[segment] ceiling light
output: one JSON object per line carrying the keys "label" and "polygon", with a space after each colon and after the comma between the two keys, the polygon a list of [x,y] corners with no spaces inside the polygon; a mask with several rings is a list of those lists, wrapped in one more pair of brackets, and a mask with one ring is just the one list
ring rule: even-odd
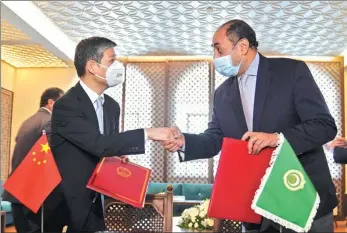
{"label": "ceiling light", "polygon": [[212,13],[214,10],[214,8],[210,6],[206,8],[206,10],[208,13]]}

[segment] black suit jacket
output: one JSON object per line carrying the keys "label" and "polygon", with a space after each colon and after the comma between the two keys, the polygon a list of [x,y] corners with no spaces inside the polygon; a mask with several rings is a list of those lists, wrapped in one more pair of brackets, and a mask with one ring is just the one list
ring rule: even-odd
{"label": "black suit jacket", "polygon": [[[21,163],[27,154],[36,142],[42,135],[42,130],[46,130],[46,126],[47,122],[51,119],[51,115],[45,108],[40,108],[36,113],[23,122],[21,126],[18,131],[16,138],[16,143],[13,154],[12,159],[12,169],[10,175],[11,176],[12,174]],[[18,200],[5,190],[3,194],[3,199],[12,203],[20,203]]]}
{"label": "black suit jacket", "polygon": [[[260,55],[256,86],[253,119],[254,132],[264,132],[268,133],[281,132],[292,146],[304,168],[313,183],[319,194],[321,201],[316,219],[332,211],[337,204],[336,193],[322,145],[334,139],[337,132],[335,122],[330,113],[324,99],[305,62],[282,58],[266,58]],[[212,119],[209,123],[206,131],[199,135],[185,134],[185,161],[199,159],[210,158],[219,153],[222,143],[223,137],[228,137],[240,139],[247,130],[247,127],[242,107],[237,78],[231,77],[224,82],[215,92]],[[245,224],[246,228],[254,227],[259,228],[259,226]]]}
{"label": "black suit jacket", "polygon": [[145,152],[144,143],[144,130],[142,129],[128,131],[123,133],[119,133],[119,123],[120,109],[119,104],[110,97],[105,94],[105,101],[103,106],[104,118],[104,135],[100,134],[95,110],[90,99],[79,83],[71,89],[55,103],[52,116],[52,131],[50,137],[51,148],[53,153],[62,177],[62,182],[58,190],[63,193],[69,209],[71,218],[74,229],[81,229],[86,219],[96,193],[86,188],[86,185],[92,173],[100,159],[105,156],[117,156],[133,154],[141,154]]}

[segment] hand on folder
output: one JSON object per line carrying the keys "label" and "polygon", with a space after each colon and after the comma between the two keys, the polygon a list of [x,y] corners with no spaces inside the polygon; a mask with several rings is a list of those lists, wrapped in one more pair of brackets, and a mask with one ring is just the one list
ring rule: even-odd
{"label": "hand on folder", "polygon": [[250,154],[259,154],[259,152],[263,149],[267,147],[272,147],[272,148],[276,147],[279,141],[279,135],[274,133],[270,133],[254,132],[246,132],[243,136],[241,140],[246,141],[248,141],[248,146],[247,146],[249,155]]}
{"label": "hand on folder", "polygon": [[122,162],[123,163],[128,163],[129,162],[129,158],[128,157],[124,155],[125,156],[121,156]]}

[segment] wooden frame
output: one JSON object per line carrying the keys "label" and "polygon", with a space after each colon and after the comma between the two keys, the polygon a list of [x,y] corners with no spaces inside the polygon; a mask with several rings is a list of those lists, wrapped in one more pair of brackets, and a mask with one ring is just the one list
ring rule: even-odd
{"label": "wooden frame", "polygon": [[[173,209],[173,186],[169,185],[168,184],[166,194],[147,194],[146,197],[145,201],[145,205],[149,205],[153,206],[158,213],[163,217],[163,231],[166,232],[172,232]],[[126,204],[117,200],[111,199],[105,199],[105,209],[111,205],[113,204],[126,205],[128,204]],[[141,212],[141,209],[137,210]]]}
{"label": "wooden frame", "polygon": [[[10,98],[10,113],[9,118],[7,123],[9,128],[8,139],[7,137],[8,142],[6,145],[2,145],[0,146],[5,146],[8,151],[8,154],[1,154],[1,156],[2,158],[8,157],[7,172],[6,170],[7,174],[6,176],[8,176],[11,170],[11,135],[12,127],[13,109],[13,99],[14,93],[11,91],[7,89],[3,88],[1,88],[1,91],[2,99],[4,94]],[[1,119],[2,123],[7,119]],[[2,138],[1,143],[5,142],[4,141],[4,138]],[[1,111],[3,111],[3,105],[1,108]],[[1,161],[3,165],[3,159]],[[4,130],[3,127],[2,130]]]}
{"label": "wooden frame", "polygon": [[1,232],[5,232],[6,226],[6,212],[5,211],[1,211]]}

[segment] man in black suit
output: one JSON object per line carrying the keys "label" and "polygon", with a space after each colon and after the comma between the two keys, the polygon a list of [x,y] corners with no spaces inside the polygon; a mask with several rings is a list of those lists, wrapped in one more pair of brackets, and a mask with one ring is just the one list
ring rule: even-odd
{"label": "man in black suit", "polygon": [[119,126],[120,106],[115,100],[103,93],[106,88],[122,84],[124,77],[120,71],[121,64],[115,61],[115,49],[116,43],[108,39],[100,37],[93,37],[82,40],[76,47],[74,62],[80,81],[55,103],[52,119],[51,147],[60,172],[62,177],[62,181],[57,190],[61,195],[62,199],[58,212],[63,213],[64,217],[58,220],[66,223],[68,232],[88,231],[92,232],[105,230],[101,196],[97,193],[86,188],[87,182],[100,159],[105,156],[118,156],[145,153],[145,140],[169,140],[173,139],[171,131],[166,128],[137,129],[119,133]]}
{"label": "man in black suit", "polygon": [[[10,176],[21,163],[27,154],[36,142],[42,135],[42,131],[46,129],[47,123],[50,121],[54,103],[59,98],[64,94],[63,90],[55,87],[46,89],[42,94],[40,101],[40,109],[33,115],[23,122],[19,129],[16,139],[16,143],[12,158],[12,170]],[[11,202],[12,213],[15,227],[18,232],[40,232],[41,220],[41,212],[34,213],[22,204],[18,200],[5,190],[3,196],[3,200]],[[54,223],[54,219],[46,218],[46,222],[47,230],[50,230],[50,226]]]}
{"label": "man in black suit", "polygon": [[[164,147],[172,152],[180,149],[180,161],[188,161],[198,159],[210,158],[220,153],[223,137],[228,137],[245,140],[249,140],[248,149],[250,154],[258,154],[264,147],[276,147],[278,142],[278,133],[282,133],[291,145],[319,194],[321,202],[310,232],[320,231],[333,232],[333,217],[332,212],[337,203],[334,187],[322,145],[332,140],[337,132],[335,122],[330,113],[322,95],[307,66],[304,62],[285,58],[266,58],[257,52],[258,44],[254,30],[246,23],[240,20],[231,20],[220,27],[213,36],[214,62],[217,71],[226,76],[225,82],[215,91],[214,98],[212,119],[204,133],[198,135],[190,134],[181,134],[177,128],[172,128],[175,135],[180,137],[178,143],[163,142]],[[278,232],[281,227],[265,218],[260,225],[243,223],[247,232]],[[283,233],[289,230],[283,228]]]}

